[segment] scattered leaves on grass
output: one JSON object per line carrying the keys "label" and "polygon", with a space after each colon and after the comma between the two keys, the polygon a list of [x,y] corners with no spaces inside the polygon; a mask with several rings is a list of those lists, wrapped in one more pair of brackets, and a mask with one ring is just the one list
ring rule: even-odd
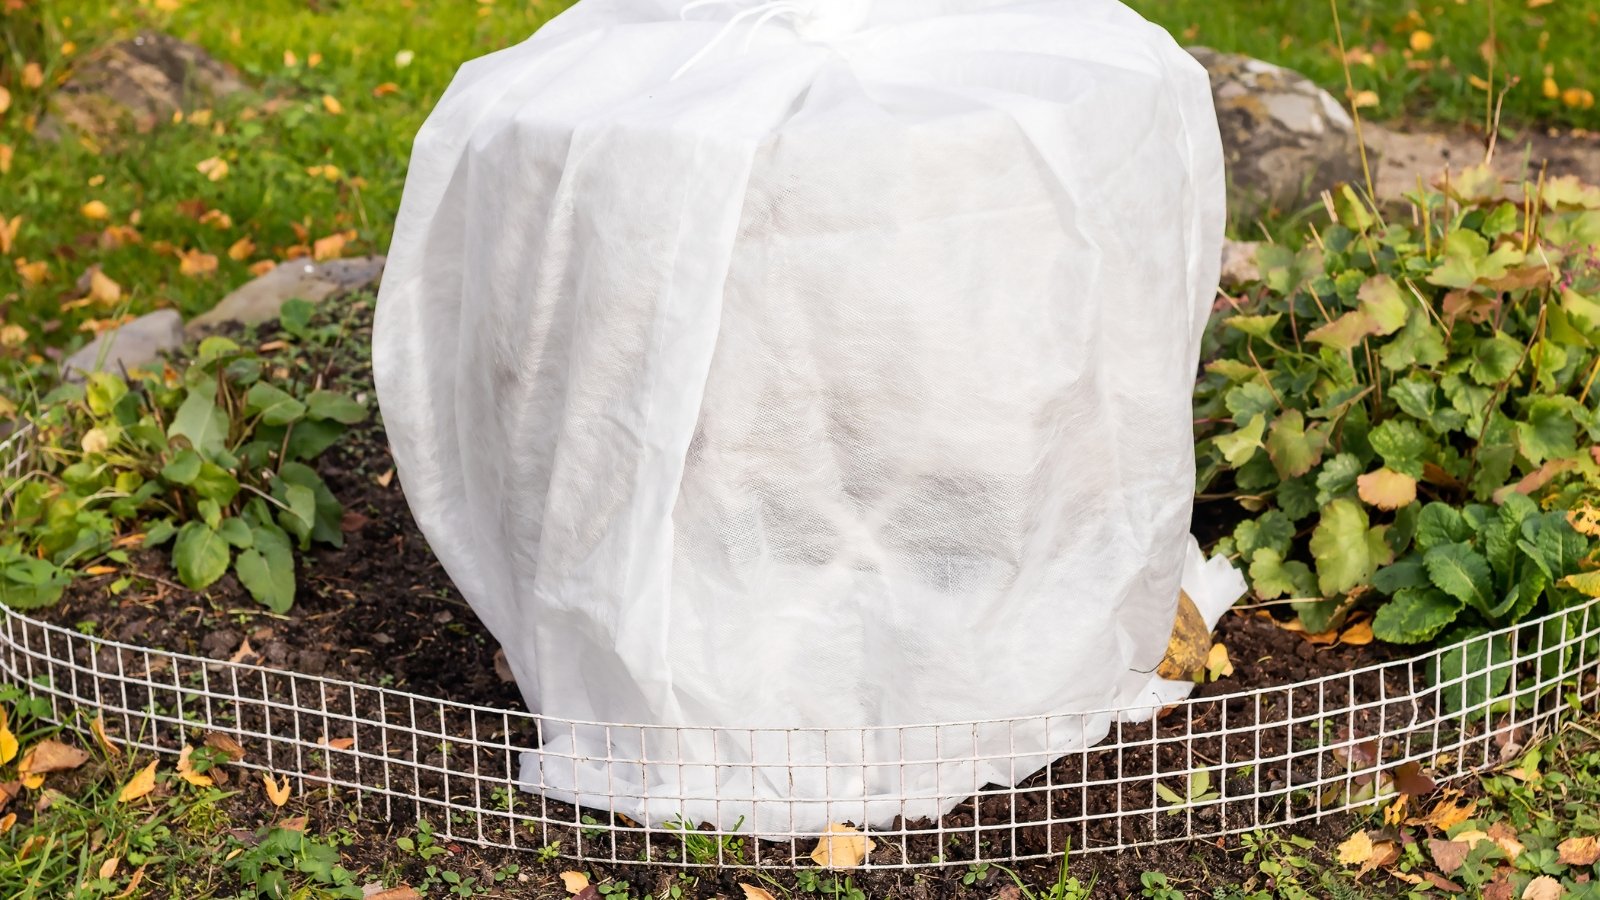
{"label": "scattered leaves on grass", "polygon": [[243,261],[255,253],[256,245],[250,237],[243,237],[232,244],[227,251],[229,258],[235,261]]}
{"label": "scattered leaves on grass", "polygon": [[209,787],[214,786],[215,782],[211,776],[196,772],[193,768],[191,760],[193,747],[186,744],[180,753],[177,763],[176,770],[180,778],[192,785],[199,787]]}
{"label": "scattered leaves on grass", "polygon": [[833,824],[828,827],[827,835],[822,836],[810,857],[818,865],[825,868],[852,868],[860,866],[875,845],[873,841],[851,825]]}
{"label": "scattered leaves on grass", "polygon": [[1563,864],[1575,866],[1590,866],[1600,859],[1600,841],[1594,836],[1571,837],[1558,844],[1559,859]]}
{"label": "scattered leaves on grass", "polygon": [[1361,865],[1367,862],[1373,855],[1373,843],[1369,834],[1364,830],[1356,833],[1339,845],[1336,852],[1338,861],[1346,865]]}
{"label": "scattered leaves on grass", "polygon": [[197,164],[196,169],[209,180],[213,182],[222,181],[229,173],[229,167],[227,162],[219,157],[210,157]]}
{"label": "scattered leaves on grass", "polygon": [[181,274],[191,278],[209,275],[215,272],[218,267],[218,259],[215,255],[192,249],[181,254],[179,267]]}
{"label": "scattered leaves on grass", "polygon": [[157,761],[152,761],[129,781],[120,791],[118,797],[118,802],[131,802],[139,799],[151,793],[156,785],[156,777]]}
{"label": "scattered leaves on grass", "polygon": [[1442,872],[1450,874],[1460,869],[1464,863],[1471,848],[1466,842],[1442,839],[1429,839],[1427,844],[1432,859]]}
{"label": "scattered leaves on grass", "polygon": [[1559,880],[1549,875],[1540,875],[1529,882],[1522,894],[1522,900],[1559,900],[1564,895],[1564,890]]}
{"label": "scattered leaves on grass", "polygon": [[141,883],[145,873],[145,866],[141,865],[134,873],[128,884],[123,891],[115,896],[114,900],[122,900],[133,895]]}
{"label": "scattered leaves on grass", "polygon": [[4,835],[14,826],[17,819],[17,815],[14,811],[0,818],[0,835]]}
{"label": "scattered leaves on grass", "polygon": [[285,776],[281,782],[276,781],[270,773],[262,772],[262,779],[269,801],[276,807],[281,807],[287,803],[291,794],[289,779]]}
{"label": "scattered leaves on grass", "polygon": [[88,294],[88,298],[94,302],[109,306],[118,303],[122,296],[122,286],[97,268],[90,273],[90,286]]}

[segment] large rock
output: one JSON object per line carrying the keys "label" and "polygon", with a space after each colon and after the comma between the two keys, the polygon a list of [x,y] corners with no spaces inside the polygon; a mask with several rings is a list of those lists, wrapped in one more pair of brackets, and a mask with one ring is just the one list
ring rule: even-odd
{"label": "large rock", "polygon": [[62,371],[66,380],[82,380],[86,374],[99,370],[121,373],[153,363],[164,353],[176,351],[184,342],[183,318],[175,310],[163,309],[142,316],[127,324],[103,333],[63,362]]}
{"label": "large rock", "polygon": [[49,110],[37,129],[37,135],[47,140],[59,138],[65,125],[95,135],[106,135],[128,124],[142,132],[172,118],[173,113],[211,104],[247,89],[233,69],[214,59],[201,48],[157,31],[142,31],[133,38],[108,45],[83,59],[50,101]]}
{"label": "large rock", "polygon": [[185,328],[190,339],[203,337],[230,323],[250,325],[276,318],[283,304],[291,299],[301,299],[315,303],[331,297],[350,293],[374,285],[381,277],[386,257],[377,255],[317,263],[305,258],[282,263],[228,295],[211,310],[192,319]]}
{"label": "large rock", "polygon": [[1351,117],[1333,96],[1299,73],[1249,57],[1222,53],[1203,47],[1189,48],[1210,74],[1228,170],[1230,214],[1240,223],[1271,209],[1286,211],[1314,200],[1321,191],[1343,182],[1361,182],[1360,148]]}

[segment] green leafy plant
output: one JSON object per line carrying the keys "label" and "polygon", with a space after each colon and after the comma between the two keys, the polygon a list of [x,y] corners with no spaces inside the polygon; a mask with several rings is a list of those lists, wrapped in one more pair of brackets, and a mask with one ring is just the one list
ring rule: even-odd
{"label": "green leafy plant", "polygon": [[1155,790],[1162,802],[1172,808],[1167,811],[1169,815],[1176,814],[1183,808],[1212,801],[1220,798],[1220,792],[1213,789],[1210,771],[1200,770],[1191,774],[1186,780],[1185,788],[1182,794],[1164,785],[1157,783]]}
{"label": "green leafy plant", "polygon": [[1308,631],[1336,628],[1355,608],[1376,607],[1375,634],[1390,641],[1423,641],[1442,635],[1465,636],[1598,594],[1592,574],[1600,478],[1600,392],[1594,391],[1600,352],[1600,190],[1569,178],[1511,189],[1482,167],[1460,174],[1442,191],[1418,191],[1405,222],[1386,221],[1348,186],[1326,198],[1333,221],[1304,249],[1265,245],[1259,255],[1261,276],[1208,337],[1211,356],[1196,396],[1200,498],[1232,501],[1246,516],[1217,547],[1246,567],[1257,600],[1291,602]]}
{"label": "green leafy plant", "polygon": [[232,569],[246,589],[266,607],[282,614],[292,607],[296,592],[295,554],[318,542],[341,546],[342,507],[310,464],[353,424],[365,420],[367,409],[345,395],[311,386],[273,383],[263,359],[229,339],[213,337],[201,342],[197,356],[181,376],[169,369],[126,378],[101,371],[82,384],[65,384],[44,398],[33,415],[35,464],[2,481],[5,520],[0,532],[0,602],[24,609],[54,604],[76,570],[98,560],[127,563],[126,547],[172,544],[172,562],[182,583],[201,591]]}

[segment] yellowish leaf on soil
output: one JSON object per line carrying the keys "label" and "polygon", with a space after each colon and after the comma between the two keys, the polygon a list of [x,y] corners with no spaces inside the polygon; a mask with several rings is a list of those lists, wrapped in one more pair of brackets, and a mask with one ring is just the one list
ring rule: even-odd
{"label": "yellowish leaf on soil", "polygon": [[8,813],[2,818],[0,818],[0,835],[7,833],[14,825],[17,820],[17,813]]}
{"label": "yellowish leaf on soil", "polygon": [[122,789],[118,796],[119,802],[130,802],[141,798],[151,793],[155,789],[157,762],[152,761],[129,781]]}
{"label": "yellowish leaf on soil", "polygon": [[286,775],[281,783],[277,781],[268,773],[262,772],[262,778],[268,798],[276,807],[281,807],[289,800],[291,793],[289,780]]}
{"label": "yellowish leaf on soil", "polygon": [[1337,848],[1337,859],[1341,864],[1350,865],[1360,865],[1371,858],[1373,851],[1373,843],[1367,832],[1363,830],[1354,834]]}
{"label": "yellowish leaf on soil", "polygon": [[743,892],[745,900],[776,900],[770,892],[763,888],[744,883],[739,883],[739,886]]}
{"label": "yellowish leaf on soil", "polygon": [[571,894],[577,894],[590,885],[589,878],[581,872],[573,871],[564,871],[559,875],[567,892]]}
{"label": "yellowish leaf on soil", "polygon": [[103,716],[97,714],[90,727],[91,732],[103,750],[110,756],[120,756],[122,752],[120,748],[110,740],[105,730]]}
{"label": "yellowish leaf on soil", "polygon": [[122,900],[132,895],[138,888],[144,876],[145,870],[145,866],[141,866],[134,873],[129,883],[122,892],[116,895],[112,900]]}
{"label": "yellowish leaf on soil", "polygon": [[1216,642],[1212,646],[1208,654],[1206,665],[1209,680],[1214,681],[1234,674],[1234,668],[1226,646],[1220,642]]}
{"label": "yellowish leaf on soil", "polygon": [[1340,636],[1340,642],[1347,645],[1356,646],[1362,646],[1372,643],[1374,637],[1370,621],[1363,621],[1355,624],[1346,629]]}
{"label": "yellowish leaf on soil", "polygon": [[98,871],[99,878],[108,879],[114,876],[120,863],[120,858],[116,856],[112,856],[104,861]]}
{"label": "yellowish leaf on soil", "polygon": [[89,760],[89,753],[52,739],[47,739],[40,742],[28,751],[19,765],[19,774],[44,774],[75,769],[81,766]]}
{"label": "yellowish leaf on soil", "polygon": [[831,824],[811,855],[811,859],[819,866],[826,868],[852,868],[859,867],[876,844],[852,826],[841,824]]}
{"label": "yellowish leaf on soil", "polygon": [[16,757],[19,750],[18,740],[9,728],[7,711],[4,706],[0,706],[0,765],[8,764]]}

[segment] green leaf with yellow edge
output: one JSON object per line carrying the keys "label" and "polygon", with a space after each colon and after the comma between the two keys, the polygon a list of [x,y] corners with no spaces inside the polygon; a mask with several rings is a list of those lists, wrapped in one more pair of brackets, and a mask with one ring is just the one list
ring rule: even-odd
{"label": "green leaf with yellow edge", "polygon": [[1410,310],[1401,287],[1389,275],[1378,275],[1366,281],[1360,289],[1358,297],[1371,325],[1371,333],[1380,336],[1390,335],[1401,329],[1407,321]]}
{"label": "green leaf with yellow edge", "polygon": [[1562,581],[1563,585],[1591,598],[1600,598],[1600,571],[1591,572],[1567,576]]}
{"label": "green leaf with yellow edge", "polygon": [[1304,416],[1298,409],[1287,409],[1274,422],[1265,443],[1265,447],[1276,471],[1282,479],[1294,478],[1307,473],[1320,462],[1327,442],[1326,431],[1320,427],[1313,427],[1310,431],[1306,431]]}
{"label": "green leaf with yellow edge", "polygon": [[1271,600],[1285,596],[1297,599],[1318,596],[1316,580],[1307,564],[1297,561],[1286,561],[1276,549],[1265,547],[1257,550],[1249,567],[1249,573],[1252,585],[1258,597],[1263,600]]}
{"label": "green leaf with yellow edge", "polygon": [[1340,350],[1349,350],[1358,345],[1374,331],[1374,324],[1368,313],[1363,309],[1357,309],[1346,313],[1330,322],[1306,334],[1307,340]]}
{"label": "green leaf with yellow edge", "polygon": [[1358,503],[1349,499],[1337,499],[1323,509],[1322,516],[1311,537],[1310,548],[1317,565],[1318,586],[1325,597],[1338,596],[1367,583],[1379,566],[1387,564],[1392,558],[1392,552],[1384,539],[1384,527],[1372,528],[1366,510]]}
{"label": "green leaf with yellow edge", "polygon": [[1417,482],[1414,478],[1387,468],[1382,468],[1358,477],[1358,493],[1363,501],[1379,509],[1390,510],[1401,509],[1415,502],[1417,494]]}
{"label": "green leaf with yellow edge", "polygon": [[1226,326],[1251,336],[1270,341],[1273,330],[1282,318],[1282,314],[1277,313],[1262,315],[1233,315],[1224,320]]}
{"label": "green leaf with yellow edge", "polygon": [[1234,432],[1214,438],[1214,442],[1230,465],[1236,468],[1248,462],[1262,446],[1262,440],[1266,427],[1265,415],[1257,413],[1246,426]]}
{"label": "green leaf with yellow edge", "polygon": [[1426,314],[1409,317],[1404,327],[1379,350],[1379,361],[1386,370],[1397,371],[1414,367],[1430,367],[1442,362],[1447,358],[1448,354],[1443,331],[1432,322]]}

